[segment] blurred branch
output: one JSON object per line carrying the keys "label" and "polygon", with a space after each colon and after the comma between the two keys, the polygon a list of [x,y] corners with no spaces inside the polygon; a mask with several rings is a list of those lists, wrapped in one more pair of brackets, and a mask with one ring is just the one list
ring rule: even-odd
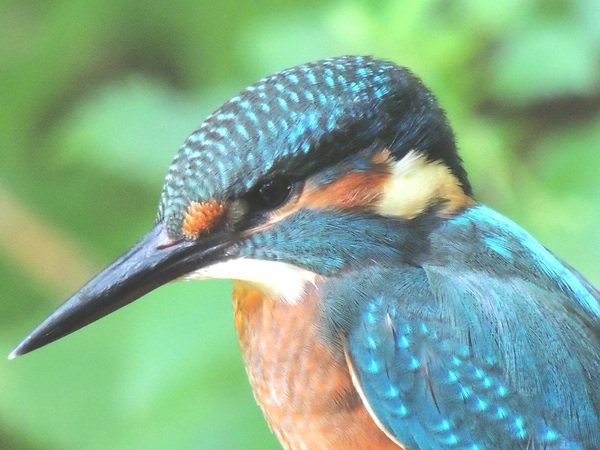
{"label": "blurred branch", "polygon": [[5,187],[0,185],[0,244],[0,248],[7,253],[8,257],[31,275],[32,279],[50,291],[52,296],[63,297],[75,290],[93,274],[97,269],[84,255],[83,250],[78,247],[77,243],[62,233],[54,226],[36,215],[11,195]]}

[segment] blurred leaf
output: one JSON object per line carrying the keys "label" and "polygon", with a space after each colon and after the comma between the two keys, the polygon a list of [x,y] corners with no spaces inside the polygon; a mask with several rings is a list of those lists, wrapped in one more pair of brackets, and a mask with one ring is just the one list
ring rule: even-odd
{"label": "blurred leaf", "polygon": [[[63,448],[86,449],[125,448],[129,449],[196,448],[196,443],[201,442],[208,447],[245,448],[251,431],[258,448],[276,448],[258,407],[252,399],[232,325],[230,284],[222,283],[182,283],[162,288],[136,303],[64,340],[60,341],[37,353],[17,360],[8,367],[8,363],[0,363],[0,376],[4,381],[0,391],[3,401],[0,405],[0,414],[21,425],[35,440]],[[219,424],[224,414],[232,419],[227,428]]]}
{"label": "blurred leaf", "polygon": [[561,23],[557,24],[530,24],[527,29],[512,34],[503,43],[497,54],[491,69],[493,76],[492,92],[500,101],[520,104],[552,97],[572,95],[584,95],[597,92],[600,79],[600,68],[598,58],[598,46],[584,33],[579,28],[577,23]]}
{"label": "blurred leaf", "polygon": [[532,162],[538,175],[542,178],[545,185],[557,195],[574,193],[591,198],[600,198],[600,185],[597,181],[598,171],[600,164],[600,154],[598,146],[600,139],[600,115],[585,123],[552,132],[539,142],[532,153],[534,157]]}
{"label": "blurred leaf", "polygon": [[66,157],[90,164],[112,173],[116,173],[124,177],[134,177],[142,182],[154,181],[163,177],[166,172],[173,154],[193,129],[197,128],[202,120],[208,113],[212,105],[202,105],[177,93],[164,84],[138,76],[133,76],[127,79],[112,83],[100,89],[75,110],[59,127],[57,147],[63,147]]}
{"label": "blurred leaf", "polygon": [[600,49],[600,28],[598,25],[600,22],[600,4],[595,0],[574,0],[578,21],[578,25],[582,30],[583,33],[589,38],[592,43],[595,43],[597,49]]}
{"label": "blurred leaf", "polygon": [[600,248],[600,235],[597,230],[600,229],[600,186],[597,181],[598,168],[600,168],[600,155],[598,151],[600,139],[600,115],[580,125],[554,131],[544,138],[532,152],[531,168],[543,189],[536,198],[532,198],[527,202],[537,206],[528,210],[529,220],[540,240],[560,255],[568,259],[570,263],[594,280],[600,280],[600,268],[597,263],[598,253],[594,250]]}

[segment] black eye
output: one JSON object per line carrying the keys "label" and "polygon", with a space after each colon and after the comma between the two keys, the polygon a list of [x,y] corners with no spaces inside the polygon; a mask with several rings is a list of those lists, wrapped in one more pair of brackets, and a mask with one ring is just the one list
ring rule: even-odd
{"label": "black eye", "polygon": [[274,178],[276,179],[267,180],[256,188],[250,195],[250,201],[257,207],[264,209],[272,209],[277,207],[284,203],[289,198],[293,188],[293,183],[287,179],[281,178]]}

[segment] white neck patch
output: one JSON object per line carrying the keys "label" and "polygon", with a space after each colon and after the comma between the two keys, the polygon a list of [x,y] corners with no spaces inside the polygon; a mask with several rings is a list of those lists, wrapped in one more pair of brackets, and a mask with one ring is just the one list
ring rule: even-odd
{"label": "white neck patch", "polygon": [[455,208],[465,205],[472,201],[462,190],[458,181],[446,165],[439,161],[428,161],[422,153],[412,150],[401,159],[393,164],[391,176],[385,187],[380,200],[377,206],[377,210],[381,215],[389,217],[400,217],[411,219],[423,213],[433,200],[440,199],[446,200],[448,204],[445,208],[450,212]]}
{"label": "white neck patch", "polygon": [[294,304],[300,303],[309,285],[315,286],[318,275],[311,271],[283,262],[244,258],[236,258],[216,263],[187,274],[182,278],[187,280],[204,279],[228,279],[244,281],[255,284],[260,288],[278,297],[285,303]]}

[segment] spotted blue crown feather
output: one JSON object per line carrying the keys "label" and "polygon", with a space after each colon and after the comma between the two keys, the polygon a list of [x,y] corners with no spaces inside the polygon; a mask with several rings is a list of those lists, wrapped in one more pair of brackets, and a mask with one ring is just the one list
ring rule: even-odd
{"label": "spotted blue crown feather", "polygon": [[346,56],[300,65],[267,77],[248,87],[217,110],[189,137],[177,154],[168,172],[161,198],[158,220],[165,220],[170,235],[178,236],[189,201],[223,200],[247,192],[262,179],[286,173],[294,178],[304,177],[317,169],[373,144],[384,145],[398,154],[414,148],[427,148],[430,155],[457,159],[447,164],[454,169],[467,191],[470,187],[456,156],[452,132],[430,92],[406,69],[391,63],[360,56]]}

